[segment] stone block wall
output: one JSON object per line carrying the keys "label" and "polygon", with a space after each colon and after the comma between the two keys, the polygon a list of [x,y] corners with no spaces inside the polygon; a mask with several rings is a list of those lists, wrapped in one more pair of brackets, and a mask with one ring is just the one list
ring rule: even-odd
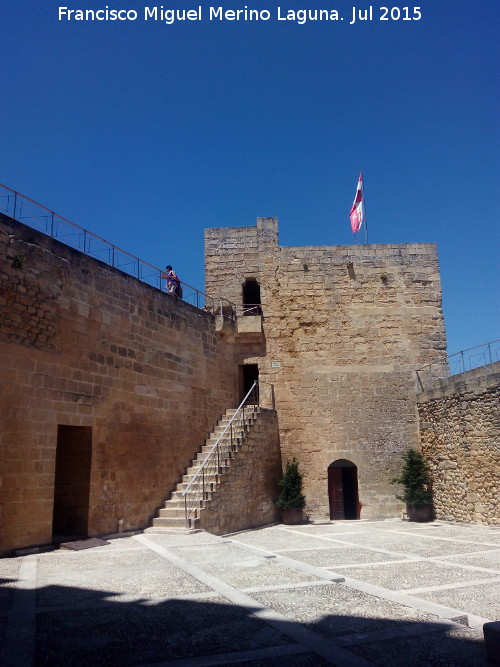
{"label": "stone block wall", "polygon": [[283,462],[294,456],[298,458],[303,474],[308,516],[326,519],[329,515],[328,466],[338,459],[347,459],[357,466],[361,518],[393,516],[402,509],[388,480],[397,472],[402,451],[419,443],[418,421],[415,404],[415,368],[445,359],[446,342],[441,303],[440,275],[436,247],[432,244],[289,247],[278,247],[277,219],[259,217],[256,227],[205,230],[206,289],[208,293],[221,295],[242,304],[242,286],[246,278],[256,278],[261,286],[264,340],[260,346],[237,343],[238,364],[258,364],[262,395],[274,395],[278,415]]}
{"label": "stone block wall", "polygon": [[436,518],[461,522],[500,525],[500,361],[450,378],[442,382],[439,388],[420,393],[417,397],[421,437],[421,448],[431,464]]}
{"label": "stone block wall", "polygon": [[279,482],[281,471],[281,460],[277,419],[276,411],[262,409],[257,420],[248,434],[247,440],[239,449],[228,472],[222,476],[217,491],[213,493],[210,501],[200,514],[200,527],[212,533],[220,535],[272,523],[279,520],[279,514],[275,504],[280,491]]}
{"label": "stone block wall", "polygon": [[52,541],[56,451],[65,430],[58,426],[91,428],[91,463],[88,532],[89,536],[116,532],[121,519],[125,530],[145,527],[224,411],[238,404],[237,369],[232,345],[216,332],[214,317],[4,216],[0,220],[0,552]]}

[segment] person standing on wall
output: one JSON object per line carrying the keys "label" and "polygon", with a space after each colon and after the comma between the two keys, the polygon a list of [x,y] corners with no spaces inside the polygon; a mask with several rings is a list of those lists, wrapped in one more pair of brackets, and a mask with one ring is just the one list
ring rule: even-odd
{"label": "person standing on wall", "polygon": [[166,289],[168,293],[176,296],[182,299],[182,288],[180,284],[180,280],[171,265],[166,265],[166,272],[161,274],[161,277],[166,279]]}

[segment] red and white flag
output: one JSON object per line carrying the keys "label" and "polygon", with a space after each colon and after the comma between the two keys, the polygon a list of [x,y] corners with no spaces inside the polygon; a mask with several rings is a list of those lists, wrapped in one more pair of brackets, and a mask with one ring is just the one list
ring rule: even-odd
{"label": "red and white flag", "polygon": [[358,181],[356,193],[355,197],[350,213],[350,218],[351,226],[353,233],[355,233],[360,230],[362,224],[364,219],[364,212],[363,189],[363,176],[361,171]]}

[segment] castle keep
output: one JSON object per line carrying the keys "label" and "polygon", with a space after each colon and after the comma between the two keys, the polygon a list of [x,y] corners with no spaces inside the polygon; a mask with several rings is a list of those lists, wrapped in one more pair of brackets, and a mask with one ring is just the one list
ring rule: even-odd
{"label": "castle keep", "polygon": [[221,295],[240,306],[238,325],[240,343],[236,348],[241,377],[258,375],[263,401],[274,402],[278,415],[282,459],[297,458],[303,471],[308,515],[317,518],[393,517],[400,509],[389,481],[399,467],[401,452],[420,443],[415,398],[415,368],[444,359],[446,345],[441,303],[441,285],[436,248],[433,244],[279,247],[277,218],[258,218],[256,227],[207,229],[205,233],[206,293]]}
{"label": "castle keep", "polygon": [[[447,442],[431,445],[430,431],[419,431],[415,369],[430,363],[445,364],[445,339],[438,260],[433,244],[279,247],[277,219],[258,217],[256,226],[205,230],[206,294],[227,299],[234,306],[205,309],[195,307],[6,216],[0,214],[0,552],[49,542],[66,531],[93,536],[145,528],[169,513],[161,509],[228,408],[235,408],[256,379],[260,387],[260,415],[210,505],[201,511],[201,526],[220,534],[279,519],[274,506],[280,469],[289,458],[297,457],[303,477],[309,519],[392,517],[402,511],[388,480],[399,471],[402,452],[409,447],[441,447],[435,463],[441,466]],[[486,520],[497,487],[490,487],[487,498],[469,496],[470,512],[461,512],[459,520]],[[459,472],[450,477],[441,477],[443,496],[437,504],[443,516],[452,517],[455,491],[449,493],[448,479],[459,485]],[[487,416],[483,418],[488,434],[495,430]]]}

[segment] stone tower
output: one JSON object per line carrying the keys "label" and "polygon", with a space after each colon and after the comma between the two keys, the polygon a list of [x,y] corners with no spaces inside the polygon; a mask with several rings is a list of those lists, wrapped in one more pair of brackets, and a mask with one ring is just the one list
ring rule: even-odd
{"label": "stone tower", "polygon": [[276,218],[258,218],[256,227],[217,228],[205,230],[206,293],[227,298],[240,308],[236,349],[240,372],[241,393],[257,376],[264,401],[275,404],[278,414],[283,462],[296,456],[303,474],[308,516],[312,518],[363,518],[395,516],[401,508],[388,481],[399,470],[402,452],[409,447],[418,447],[419,439],[415,394],[415,368],[444,359],[446,346],[437,251],[434,244],[280,247],[278,243],[278,222]]}

